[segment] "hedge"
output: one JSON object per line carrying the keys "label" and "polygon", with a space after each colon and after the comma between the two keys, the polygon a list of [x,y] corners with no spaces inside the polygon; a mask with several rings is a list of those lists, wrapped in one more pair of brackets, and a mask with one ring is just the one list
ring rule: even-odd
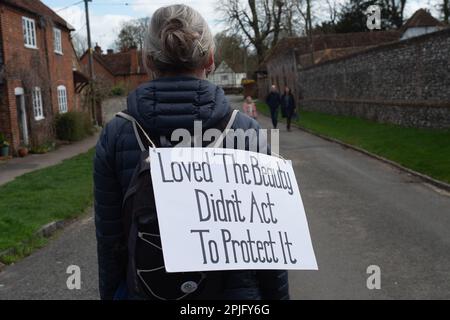
{"label": "hedge", "polygon": [[58,115],[55,120],[55,127],[57,138],[61,140],[68,141],[79,141],[93,134],[93,128],[89,114],[80,112],[69,112]]}

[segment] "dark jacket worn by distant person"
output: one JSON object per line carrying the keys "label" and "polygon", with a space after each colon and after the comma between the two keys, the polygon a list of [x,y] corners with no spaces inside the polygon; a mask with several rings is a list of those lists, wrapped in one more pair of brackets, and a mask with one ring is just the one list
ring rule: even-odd
{"label": "dark jacket worn by distant person", "polygon": [[268,106],[272,109],[277,109],[280,105],[280,94],[277,92],[271,91],[268,95],[266,99],[266,102]]}
{"label": "dark jacket worn by distant person", "polygon": [[284,94],[281,99],[281,104],[282,112],[285,116],[286,117],[292,117],[296,108],[295,100],[293,95],[291,94]]}

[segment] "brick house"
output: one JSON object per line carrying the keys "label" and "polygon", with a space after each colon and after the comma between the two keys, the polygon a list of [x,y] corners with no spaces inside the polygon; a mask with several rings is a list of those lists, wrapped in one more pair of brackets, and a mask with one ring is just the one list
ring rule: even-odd
{"label": "brick house", "polygon": [[[129,92],[136,88],[141,84],[150,80],[151,78],[146,71],[143,62],[141,51],[135,47],[123,52],[115,52],[110,49],[104,54],[100,46],[96,45],[93,52],[94,70],[94,75],[96,82],[105,92],[110,93],[113,86],[120,86],[124,88],[126,92]],[[89,60],[88,52],[85,52],[80,59],[81,63],[83,66],[85,73],[87,73]]]}
{"label": "brick house", "polygon": [[27,145],[36,146],[54,140],[53,120],[55,115],[77,109],[80,101],[75,98],[81,88],[76,89],[76,81],[81,82],[86,80],[76,68],[73,46],[70,37],[70,32],[74,30],[68,23],[40,1],[16,0],[1,0],[0,5],[0,130],[11,143],[11,153],[15,153],[20,145]]}

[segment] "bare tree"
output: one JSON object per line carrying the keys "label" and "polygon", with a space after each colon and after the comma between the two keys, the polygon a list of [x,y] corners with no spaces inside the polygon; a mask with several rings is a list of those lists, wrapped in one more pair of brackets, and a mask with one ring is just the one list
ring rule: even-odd
{"label": "bare tree", "polygon": [[285,4],[283,10],[282,29],[284,34],[290,37],[292,37],[302,33],[304,33],[305,28],[303,22],[302,17],[298,14],[297,9],[297,4],[298,0],[285,0]]}
{"label": "bare tree", "polygon": [[296,7],[297,11],[302,18],[304,22],[305,29],[306,35],[309,39],[310,50],[311,56],[311,63],[314,63],[314,56],[313,31],[312,26],[313,24],[312,19],[313,21],[312,8],[312,1],[310,0],[296,0]]}
{"label": "bare tree", "polygon": [[337,21],[339,13],[339,6],[337,1],[335,0],[326,0],[326,4],[328,11],[329,16],[328,19],[329,22],[334,25]]}
{"label": "bare tree", "polygon": [[144,45],[145,34],[149,24],[149,18],[142,18],[133,20],[123,23],[120,31],[115,43],[116,48],[121,51],[125,51],[134,46],[141,50]]}
{"label": "bare tree", "polygon": [[248,0],[245,2],[241,0],[226,0],[219,3],[218,8],[224,15],[225,20],[230,26],[230,31],[241,35],[254,46],[260,63],[262,62],[268,49],[273,46],[278,42],[282,28],[283,7],[285,3],[280,0]]}
{"label": "bare tree", "polygon": [[215,42],[217,46],[217,50],[215,56],[216,65],[219,66],[224,60],[235,72],[240,72],[245,71],[249,76],[258,68],[258,63],[256,55],[248,50],[250,44],[242,39],[242,37],[234,34],[228,35],[224,32],[222,32],[215,35]]}
{"label": "bare tree", "polygon": [[86,37],[80,34],[74,34],[72,37],[72,41],[77,57],[79,58],[88,50],[88,46]]}
{"label": "bare tree", "polygon": [[383,0],[384,7],[385,7],[387,11],[390,16],[388,20],[389,20],[393,27],[395,27],[399,28],[403,25],[404,17],[404,10],[407,3],[407,0]]}

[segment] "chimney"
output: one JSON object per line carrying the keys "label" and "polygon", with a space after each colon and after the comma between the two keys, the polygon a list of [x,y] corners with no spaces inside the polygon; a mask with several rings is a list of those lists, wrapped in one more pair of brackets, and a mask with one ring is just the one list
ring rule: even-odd
{"label": "chimney", "polygon": [[102,54],[102,50],[100,46],[99,46],[97,42],[96,45],[94,48],[95,52],[99,54]]}
{"label": "chimney", "polygon": [[140,69],[138,55],[138,51],[136,46],[132,46],[129,48],[130,60],[131,61],[130,68],[130,73],[134,74],[135,73],[140,73]]}
{"label": "chimney", "polygon": [[108,49],[107,52],[108,55],[110,55],[114,53],[114,50],[112,49]]}

